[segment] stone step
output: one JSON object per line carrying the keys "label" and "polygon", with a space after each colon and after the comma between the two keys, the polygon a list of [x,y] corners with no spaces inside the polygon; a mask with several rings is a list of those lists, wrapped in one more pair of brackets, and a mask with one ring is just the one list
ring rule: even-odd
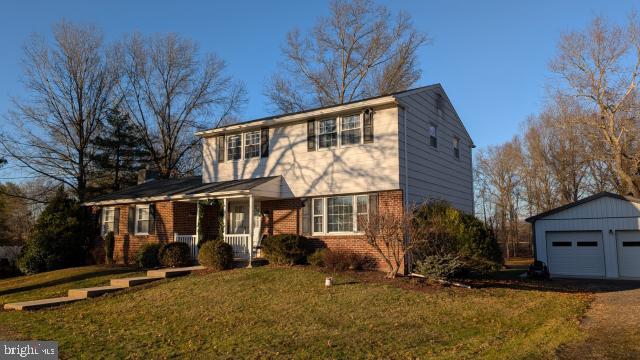
{"label": "stone step", "polygon": [[203,266],[190,266],[192,267],[172,268],[167,268],[163,269],[151,270],[147,271],[147,277],[166,278],[188,275],[193,271],[202,270],[206,268]]}
{"label": "stone step", "polygon": [[96,287],[76,289],[72,289],[68,291],[68,297],[82,299],[97,297],[105,294],[118,291],[126,288],[122,286],[102,286],[100,287]]}
{"label": "stone step", "polygon": [[153,277],[143,276],[141,277],[124,278],[114,279],[110,279],[110,285],[120,287],[131,287],[155,281],[162,279],[161,277]]}
{"label": "stone step", "polygon": [[11,303],[4,304],[4,310],[16,310],[20,311],[27,310],[33,310],[60,305],[77,301],[81,300],[80,298],[62,297],[58,297],[56,298],[52,298],[37,300],[21,302]]}

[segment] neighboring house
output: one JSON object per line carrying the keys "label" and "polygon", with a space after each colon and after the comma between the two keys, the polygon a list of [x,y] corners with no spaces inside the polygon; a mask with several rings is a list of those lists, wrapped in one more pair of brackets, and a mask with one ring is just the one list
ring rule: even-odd
{"label": "neighboring house", "polygon": [[[214,236],[220,231],[216,215],[223,212],[223,239],[233,245],[236,257],[254,257],[262,236],[281,233],[303,234],[314,238],[318,246],[354,251],[373,256],[373,250],[358,238],[362,236],[357,226],[359,216],[367,216],[372,211],[390,211],[402,213],[409,206],[431,199],[441,199],[468,213],[473,212],[472,157],[472,140],[441,86],[437,84],[340,105],[324,107],[296,113],[280,115],[198,132],[203,141],[203,169],[201,178],[150,181],[131,188],[96,198],[86,204],[101,212],[102,231],[117,230],[116,253],[121,257],[146,242],[195,241],[196,227],[200,226],[205,237]],[[195,206],[197,201],[207,201],[207,206]],[[198,209],[205,212],[198,217]]]}
{"label": "neighboring house", "polygon": [[547,264],[552,277],[615,278],[640,278],[640,199],[603,192],[526,219],[533,226],[536,259]]}

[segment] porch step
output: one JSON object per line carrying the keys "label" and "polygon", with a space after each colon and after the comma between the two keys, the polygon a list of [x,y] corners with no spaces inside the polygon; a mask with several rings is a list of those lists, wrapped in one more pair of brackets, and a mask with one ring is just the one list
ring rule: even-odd
{"label": "porch step", "polygon": [[206,268],[203,266],[190,266],[192,267],[174,268],[168,268],[155,270],[151,270],[147,271],[147,277],[164,278],[168,278],[182,276],[190,274],[192,271],[203,270]]}
{"label": "porch step", "polygon": [[68,291],[68,297],[72,298],[83,299],[97,297],[108,293],[115,292],[126,288],[122,286],[102,286],[100,287],[96,287],[76,289],[72,289]]}
{"label": "porch step", "polygon": [[77,301],[81,300],[80,298],[62,297],[58,297],[56,298],[52,298],[37,300],[21,302],[11,303],[4,304],[4,310],[16,310],[20,311],[27,310],[33,310],[60,305]]}
{"label": "porch step", "polygon": [[155,281],[162,279],[161,277],[152,277],[145,276],[141,277],[126,278],[110,279],[110,285],[120,287],[127,288],[147,283]]}

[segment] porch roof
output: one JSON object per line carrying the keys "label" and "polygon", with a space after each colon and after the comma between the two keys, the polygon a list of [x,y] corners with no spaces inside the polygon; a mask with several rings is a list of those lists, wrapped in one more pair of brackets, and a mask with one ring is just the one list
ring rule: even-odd
{"label": "porch roof", "polygon": [[280,198],[279,189],[281,176],[276,176],[234,180],[211,183],[203,183],[200,176],[177,179],[163,179],[153,180],[134,186],[97,197],[84,203],[83,206],[107,205],[140,203],[162,201],[185,201],[239,195],[250,195],[254,189],[259,196],[276,198]]}

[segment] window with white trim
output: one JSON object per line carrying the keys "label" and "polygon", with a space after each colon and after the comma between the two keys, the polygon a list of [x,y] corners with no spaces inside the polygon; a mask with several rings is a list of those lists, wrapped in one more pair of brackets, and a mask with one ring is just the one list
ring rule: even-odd
{"label": "window with white trim", "polygon": [[227,160],[237,160],[241,159],[242,151],[242,137],[240,133],[236,135],[229,135],[227,138]]}
{"label": "window with white trim", "polygon": [[115,208],[113,207],[108,207],[103,209],[102,214],[102,227],[101,231],[102,235],[106,235],[109,232],[115,232]]}
{"label": "window with white trim", "polygon": [[435,148],[437,148],[437,126],[434,124],[430,124],[429,127],[429,135],[430,145]]}
{"label": "window with white trim", "polygon": [[360,144],[361,140],[361,124],[360,113],[359,114],[341,117],[341,145],[345,145]]}
{"label": "window with white trim", "polygon": [[324,209],[324,198],[314,198],[313,201],[313,232],[320,233],[324,232],[324,223],[323,219]]}
{"label": "window with white trim", "polygon": [[145,235],[149,234],[149,224],[150,222],[149,205],[136,205],[135,227],[135,231],[136,235]]}
{"label": "window with white trim", "polygon": [[245,159],[257,157],[260,157],[261,134],[260,131],[251,131],[253,132],[248,132],[244,134],[245,138],[244,145],[244,157]]}
{"label": "window with white trim", "polygon": [[318,132],[318,148],[331,148],[337,146],[337,134],[336,119],[335,118],[331,119],[327,119],[319,121]]}
{"label": "window with white trim", "polygon": [[369,216],[369,195],[348,195],[344,196],[338,196],[313,199],[313,233],[318,234],[358,232],[358,223],[365,224]]}
{"label": "window with white trim", "polygon": [[453,148],[454,156],[459,159],[460,158],[460,154],[459,143],[460,142],[459,138],[455,137],[453,139]]}

